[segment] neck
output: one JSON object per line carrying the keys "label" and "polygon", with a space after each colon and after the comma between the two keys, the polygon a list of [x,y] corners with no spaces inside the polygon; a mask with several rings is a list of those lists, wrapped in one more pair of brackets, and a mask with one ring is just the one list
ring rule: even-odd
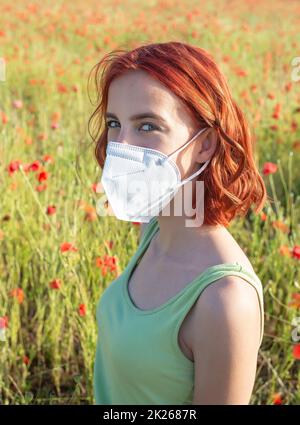
{"label": "neck", "polygon": [[194,248],[198,250],[201,242],[205,243],[208,239],[225,230],[225,227],[221,225],[212,225],[202,224],[195,227],[187,227],[186,224],[187,217],[183,216],[163,216],[159,215],[157,219],[159,226],[159,230],[156,235],[154,243],[157,247],[157,253],[159,250],[159,255],[166,255],[171,256],[175,255],[178,258],[186,252],[187,246],[191,251]]}

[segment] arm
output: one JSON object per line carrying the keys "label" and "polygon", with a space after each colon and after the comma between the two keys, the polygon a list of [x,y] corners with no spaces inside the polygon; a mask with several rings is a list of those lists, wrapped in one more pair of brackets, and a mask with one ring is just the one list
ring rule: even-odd
{"label": "arm", "polygon": [[205,405],[209,404],[218,405],[249,404],[255,380],[260,336],[260,315],[258,295],[254,287],[238,276],[228,276],[218,280],[207,287],[200,296],[196,304],[195,322],[193,320],[193,351],[195,368],[193,405]]}

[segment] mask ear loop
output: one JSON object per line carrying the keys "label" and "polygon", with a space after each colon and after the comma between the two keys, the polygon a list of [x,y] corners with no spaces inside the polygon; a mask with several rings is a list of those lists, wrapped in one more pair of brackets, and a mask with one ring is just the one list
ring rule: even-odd
{"label": "mask ear loop", "polygon": [[[178,191],[178,187],[179,188],[188,181],[192,180],[195,176],[201,173],[208,165],[210,161],[210,159],[206,161],[202,167],[186,179],[182,181],[176,186],[175,190],[172,189],[170,192],[168,192],[160,199],[151,206],[152,208],[156,206],[160,202],[165,199],[166,196],[170,196],[170,194],[172,191],[176,191],[175,195]],[[149,209],[149,208],[138,211],[140,212],[138,214],[138,215],[143,214],[145,211]],[[200,133],[197,133],[189,143]],[[203,131],[204,129],[200,130]]]}
{"label": "mask ear loop", "polygon": [[[210,161],[210,159],[206,161],[204,165],[191,176],[188,178],[184,180],[179,184],[176,186],[175,190],[173,189],[162,196],[162,198],[157,201],[152,205],[151,204],[150,211],[151,209],[151,208],[155,207],[168,196],[170,196],[170,194],[173,190],[175,193],[175,195],[178,191],[178,187],[179,188],[188,181],[192,179],[194,177],[199,174],[206,168]],[[150,207],[142,209],[138,213],[138,215],[143,215],[144,212],[150,209],[148,208]]]}
{"label": "mask ear loop", "polygon": [[[169,155],[166,155],[166,158],[164,159],[159,158],[157,161],[157,164],[161,164],[165,161],[171,156],[178,151],[180,152],[182,150],[187,146],[199,135],[205,130],[210,127],[207,127],[200,129],[192,139],[187,142],[182,146]],[[208,160],[204,165],[191,176],[183,181],[177,186],[175,190],[178,191],[178,188],[195,176],[199,174],[205,169],[208,164],[210,160]],[[151,206],[153,208],[167,196],[170,196],[170,192],[168,192],[160,199]],[[145,211],[149,209],[150,208],[143,208],[145,209],[139,211],[138,213],[139,215],[144,213]],[[174,163],[176,167],[178,166]]]}
{"label": "mask ear loop", "polygon": [[202,167],[190,176],[181,182],[177,187],[180,187],[187,182],[191,180],[196,176],[202,172],[208,165],[210,161],[210,159],[206,161]]}
{"label": "mask ear loop", "polygon": [[179,152],[189,145],[192,141],[204,131],[210,127],[206,127],[201,129],[196,133],[196,135],[192,137],[192,139],[187,142],[170,154],[165,156],[167,157],[166,158],[158,160],[158,164],[161,164],[177,152]]}

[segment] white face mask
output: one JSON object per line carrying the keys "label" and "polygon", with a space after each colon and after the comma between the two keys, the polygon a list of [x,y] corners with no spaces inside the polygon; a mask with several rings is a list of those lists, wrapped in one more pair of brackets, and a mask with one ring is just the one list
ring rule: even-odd
{"label": "white face mask", "polygon": [[207,128],[202,129],[189,141],[169,155],[167,155],[157,150],[149,148],[109,141],[107,145],[106,154],[106,158],[101,178],[101,182],[109,202],[116,217],[121,220],[148,223],[153,216],[157,216],[162,209],[170,202],[182,185],[191,180],[205,169],[210,160],[207,160],[202,167],[188,178],[182,181],[180,171],[175,162],[169,157],[178,151],[180,151]]}

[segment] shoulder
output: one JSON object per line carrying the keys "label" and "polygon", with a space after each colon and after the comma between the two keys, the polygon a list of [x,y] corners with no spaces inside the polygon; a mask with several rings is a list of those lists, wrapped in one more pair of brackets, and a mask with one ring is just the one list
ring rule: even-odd
{"label": "shoulder", "polygon": [[234,311],[236,307],[238,309],[245,305],[249,305],[249,296],[252,300],[256,300],[257,296],[256,291],[252,284],[251,284],[243,278],[238,276],[233,275],[229,275],[218,279],[211,283],[202,291],[201,295],[198,300],[198,303],[206,303],[210,306],[214,306],[218,303],[222,303],[228,308]]}
{"label": "shoulder", "polygon": [[255,341],[259,344],[260,334],[260,312],[259,301],[256,288],[244,279],[240,277],[232,275],[233,276],[226,276],[215,281],[205,288],[198,299],[195,305],[193,317],[193,344],[196,347],[208,341],[213,332],[215,337],[222,339],[225,335],[231,339],[232,343],[240,343],[244,338],[255,345]]}
{"label": "shoulder", "polygon": [[195,370],[193,404],[249,404],[255,380],[260,333],[260,313],[256,289],[248,282],[237,276],[226,276],[214,282],[204,289],[196,303],[192,329],[192,348]]}

